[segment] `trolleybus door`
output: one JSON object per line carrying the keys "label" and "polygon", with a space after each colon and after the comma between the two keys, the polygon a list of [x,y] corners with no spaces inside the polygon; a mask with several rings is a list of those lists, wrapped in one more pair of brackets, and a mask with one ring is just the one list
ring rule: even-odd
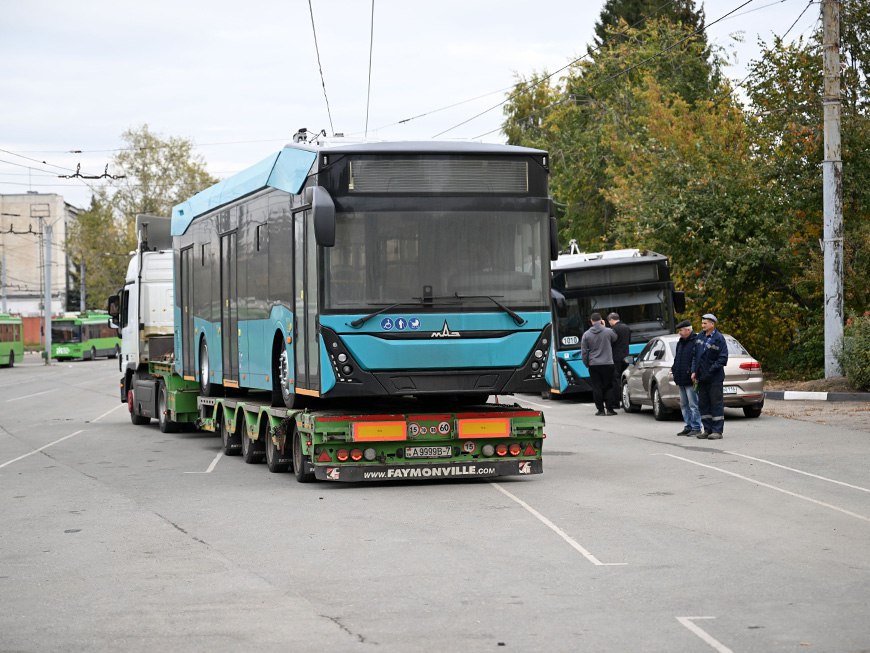
{"label": "trolleybus door", "polygon": [[238,345],[239,338],[238,329],[237,286],[237,235],[235,231],[222,236],[220,240],[221,282],[221,320],[223,375],[224,381],[239,381]]}
{"label": "trolleybus door", "polygon": [[294,317],[295,334],[294,341],[296,384],[297,389],[319,392],[319,338],[317,326],[318,308],[318,293],[316,256],[317,250],[313,229],[312,214],[310,210],[294,213],[294,292],[295,296]]}
{"label": "trolleybus door", "polygon": [[180,251],[180,257],[179,302],[181,313],[181,337],[183,357],[182,363],[184,375],[194,376],[195,372],[194,336],[192,299],[193,295],[193,282],[192,247],[188,247]]}

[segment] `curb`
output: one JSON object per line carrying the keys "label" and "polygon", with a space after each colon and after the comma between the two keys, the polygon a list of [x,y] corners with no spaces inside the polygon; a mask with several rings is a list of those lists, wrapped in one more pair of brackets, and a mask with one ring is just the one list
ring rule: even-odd
{"label": "curb", "polygon": [[817,392],[797,391],[767,391],[765,394],[765,399],[773,400],[824,401],[837,401],[870,402],[870,393]]}

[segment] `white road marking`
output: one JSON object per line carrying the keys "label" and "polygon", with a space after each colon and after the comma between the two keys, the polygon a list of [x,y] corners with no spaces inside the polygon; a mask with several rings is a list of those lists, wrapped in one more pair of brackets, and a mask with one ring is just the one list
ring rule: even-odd
{"label": "white road marking", "polygon": [[219,452],[215,457],[205,472],[183,472],[186,474],[207,474],[212,472],[220,459],[223,455],[223,452]]}
{"label": "white road marking", "polygon": [[553,531],[588,560],[598,566],[620,566],[627,565],[627,563],[606,563],[602,562],[547,518],[523,501],[505,489],[497,483],[489,483],[502,493],[517,503]]}
{"label": "white road marking", "polygon": [[75,432],[43,446],[37,449],[16,458],[0,464],[0,469],[9,465],[15,462],[19,461],[44,450],[52,446],[77,435],[83,432],[85,430],[80,430]]}
{"label": "white road marking", "polygon": [[127,406],[127,404],[125,403],[119,403],[118,405],[108,411],[107,411],[98,417],[92,420],[91,419],[91,423],[97,422],[98,421],[105,417],[119,408],[123,406]]}
{"label": "white road marking", "polygon": [[698,626],[691,621],[696,620],[706,620],[715,619],[715,617],[707,616],[695,616],[691,617],[676,617],[677,621],[686,628],[718,652],[721,653],[733,653],[733,651],[714,638]]}
{"label": "white road marking", "polygon": [[842,486],[861,491],[870,493],[870,489],[854,485],[797,469],[786,466],[767,460],[747,455],[729,451],[726,451],[725,453],[749,459],[776,467],[821,480],[837,484]]}
{"label": "white road marking", "polygon": [[830,509],[866,522],[870,522],[870,518],[818,500],[771,485],[727,470],[716,467],[671,454],[653,454],[666,456],[723,473],[772,490]]}
{"label": "white road marking", "polygon": [[17,401],[39,396],[50,393],[55,391],[55,389],[50,389],[52,390],[48,390],[32,394],[14,398],[6,400],[6,403]]}

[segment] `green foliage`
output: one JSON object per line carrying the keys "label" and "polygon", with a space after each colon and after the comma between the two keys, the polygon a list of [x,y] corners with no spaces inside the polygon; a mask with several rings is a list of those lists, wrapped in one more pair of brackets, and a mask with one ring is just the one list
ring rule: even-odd
{"label": "green foliage", "polygon": [[767,369],[775,373],[782,378],[803,378],[814,379],[824,377],[825,371],[824,353],[825,353],[823,316],[813,313],[805,323],[797,327],[790,347],[781,358],[772,362]]}
{"label": "green foliage", "polygon": [[660,0],[606,0],[595,26],[596,46],[621,38],[624,27],[631,26],[639,26],[643,21],[651,19],[664,19],[676,23],[681,23],[696,32],[704,28],[704,9],[696,10],[694,0],[677,0],[663,4]]}
{"label": "green foliage", "polygon": [[838,357],[840,365],[850,385],[858,390],[870,391],[870,310],[864,316],[850,318],[844,330],[843,346]]}
{"label": "green foliage", "polygon": [[96,192],[88,210],[81,213],[69,229],[67,248],[76,266],[83,258],[85,262],[86,302],[88,308],[105,308],[105,299],[123,285],[129,252],[136,247],[135,218],[140,213],[169,216],[173,206],[183,201],[217,181],[207,173],[202,157],[193,154],[193,145],[189,140],[171,137],[164,140],[144,126],[128,130],[122,136],[126,146],[113,159],[113,169],[120,170],[127,178],[115,181],[116,186]]}

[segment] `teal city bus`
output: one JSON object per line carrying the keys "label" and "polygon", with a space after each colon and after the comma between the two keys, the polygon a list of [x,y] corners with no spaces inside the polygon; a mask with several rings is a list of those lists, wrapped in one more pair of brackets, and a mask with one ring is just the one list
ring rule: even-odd
{"label": "teal city bus", "polygon": [[23,324],[20,316],[13,316],[9,314],[0,313],[0,365],[8,367],[12,367],[16,360],[21,360],[24,354],[23,331]]}
{"label": "teal city bus", "polygon": [[76,359],[93,360],[98,356],[117,357],[120,351],[120,338],[116,328],[112,327],[108,313],[98,311],[75,313],[53,318],[51,331],[52,343],[52,358],[60,360]]}

